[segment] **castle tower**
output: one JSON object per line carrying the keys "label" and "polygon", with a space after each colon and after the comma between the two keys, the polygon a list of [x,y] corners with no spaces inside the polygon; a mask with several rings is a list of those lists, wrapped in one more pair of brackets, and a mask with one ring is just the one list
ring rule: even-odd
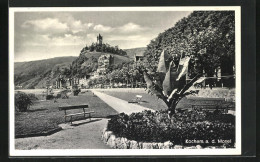
{"label": "castle tower", "polygon": [[103,37],[99,34],[97,37],[97,43],[98,45],[102,45],[102,41]]}

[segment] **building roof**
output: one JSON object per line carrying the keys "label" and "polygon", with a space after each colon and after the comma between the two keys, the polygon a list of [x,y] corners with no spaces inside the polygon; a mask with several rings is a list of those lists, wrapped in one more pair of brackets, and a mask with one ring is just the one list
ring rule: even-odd
{"label": "building roof", "polygon": [[135,56],[140,56],[138,57],[142,56],[143,58],[144,54],[143,52],[138,52],[140,53],[135,53]]}

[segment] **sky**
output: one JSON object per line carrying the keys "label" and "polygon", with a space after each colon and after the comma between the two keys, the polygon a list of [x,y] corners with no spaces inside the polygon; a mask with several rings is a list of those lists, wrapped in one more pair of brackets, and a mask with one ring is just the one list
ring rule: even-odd
{"label": "sky", "polygon": [[103,36],[103,43],[107,43],[113,46],[117,45],[122,49],[127,49],[141,47],[146,47],[152,39],[156,38],[159,34],[174,26],[177,21],[184,17],[188,16],[191,12],[171,11],[92,11],[82,11],[54,12],[42,11],[40,12],[15,12],[14,17],[14,54],[15,62],[20,62],[45,59],[64,56],[79,56],[81,49],[87,45],[90,45],[95,42],[99,33]]}

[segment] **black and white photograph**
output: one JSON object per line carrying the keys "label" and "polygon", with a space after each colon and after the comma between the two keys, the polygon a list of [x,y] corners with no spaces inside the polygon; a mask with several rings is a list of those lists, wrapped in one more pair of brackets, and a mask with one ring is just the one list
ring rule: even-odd
{"label": "black and white photograph", "polygon": [[101,156],[152,155],[241,155],[241,24],[240,7],[210,7],[79,7],[60,7],[46,8],[42,7],[14,8],[9,8],[9,124],[9,146],[10,156]]}

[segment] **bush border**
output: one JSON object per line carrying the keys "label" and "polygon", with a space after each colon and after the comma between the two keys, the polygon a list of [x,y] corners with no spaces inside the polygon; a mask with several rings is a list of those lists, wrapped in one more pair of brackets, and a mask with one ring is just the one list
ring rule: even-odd
{"label": "bush border", "polygon": [[[108,131],[107,128],[108,127],[105,127],[102,132],[101,140],[107,145],[115,149],[214,149],[219,148],[224,149],[227,147],[223,145],[221,146],[208,146],[203,148],[201,145],[191,146],[173,145],[175,144],[169,141],[163,142],[140,142],[133,140],[128,140],[127,138],[121,137],[116,137],[116,136],[112,131]],[[234,146],[235,148],[235,143]]]}

